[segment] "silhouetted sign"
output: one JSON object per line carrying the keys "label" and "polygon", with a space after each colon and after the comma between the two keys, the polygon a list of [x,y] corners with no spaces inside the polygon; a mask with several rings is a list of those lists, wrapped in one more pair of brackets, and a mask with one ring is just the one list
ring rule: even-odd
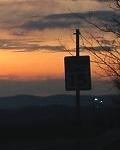
{"label": "silhouetted sign", "polygon": [[65,65],[65,86],[66,90],[74,90],[78,89],[81,90],[90,90],[91,88],[91,79],[90,62],[90,57],[88,56],[68,56],[70,57],[65,57],[65,61],[64,59]]}

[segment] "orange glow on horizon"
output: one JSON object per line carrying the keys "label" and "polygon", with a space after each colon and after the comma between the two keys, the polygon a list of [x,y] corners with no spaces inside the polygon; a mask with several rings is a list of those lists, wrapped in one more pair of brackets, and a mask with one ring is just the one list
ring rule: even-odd
{"label": "orange glow on horizon", "polygon": [[[26,80],[24,81],[33,80],[38,80],[55,79],[59,79],[64,78],[64,58],[65,56],[69,56],[71,54],[64,52],[51,53],[49,52],[20,52],[4,51],[0,51],[0,71],[1,69],[0,75],[0,79],[4,79],[21,80]],[[95,65],[91,63],[91,73],[93,78],[97,77],[98,75],[94,73],[94,70],[98,70],[97,69]],[[82,55],[86,55],[85,51],[80,54]]]}
{"label": "orange glow on horizon", "polygon": [[1,51],[0,54],[0,71],[1,69],[0,76],[2,78],[9,78],[27,80],[45,79],[48,78],[62,78],[63,74],[63,63],[64,53],[50,53],[36,52],[26,53],[28,52],[23,53],[19,52],[15,52],[7,51],[8,52]]}
{"label": "orange glow on horizon", "polygon": [[[15,51],[9,50],[9,45],[8,48],[3,50],[1,48],[0,53],[0,79],[21,80],[26,80],[24,81],[33,80],[40,80],[55,79],[59,79],[64,78],[64,57],[66,56],[70,56],[70,54],[66,51],[61,52],[39,51],[41,50],[30,52],[18,52],[13,49]],[[22,42],[17,44],[21,44],[20,46],[26,44],[36,44],[42,46],[43,45],[57,46],[55,45],[65,46],[67,50],[71,50],[71,51],[73,55],[76,53],[72,51],[75,47],[75,42],[72,38],[74,38],[74,34],[71,39],[70,36],[72,31],[67,31],[63,39],[62,34],[61,37],[60,44],[58,40],[56,40],[54,36],[60,34],[60,31],[56,30],[53,32],[54,31],[49,31],[49,35],[45,33],[48,31],[44,31],[44,35],[47,35],[47,37],[45,36],[42,41],[40,37],[39,36],[43,33],[38,33],[37,30],[34,34],[32,33],[28,33],[31,34],[20,41],[20,39],[16,39],[15,37],[10,35],[5,32],[1,32],[4,34],[0,35],[9,40],[9,39],[13,39],[13,43],[14,45],[14,39],[15,41],[16,42]],[[102,73],[101,71],[95,64],[91,63],[91,70],[92,78],[98,78],[96,79],[100,78],[99,72]],[[93,59],[93,56],[88,52],[83,51],[79,53],[81,54],[79,55],[90,55],[91,59]],[[84,40],[85,45],[89,47],[90,45],[86,42]],[[29,38],[33,40],[31,42],[28,37],[32,37],[33,36],[35,38]],[[79,44],[82,45],[82,39]],[[20,48],[16,50],[22,50],[21,46]],[[35,37],[35,35],[37,36],[39,37]],[[16,44],[15,42],[15,46],[17,45]]]}

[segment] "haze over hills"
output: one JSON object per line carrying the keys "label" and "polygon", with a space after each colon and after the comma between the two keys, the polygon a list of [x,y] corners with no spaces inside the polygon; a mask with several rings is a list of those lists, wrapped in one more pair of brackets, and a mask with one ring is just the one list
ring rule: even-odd
{"label": "haze over hills", "polygon": [[[15,96],[5,97],[0,97],[0,109],[15,109],[24,107],[35,106],[42,106],[57,105],[74,106],[75,106],[75,96],[73,95],[53,95],[44,97],[29,95],[19,95]],[[119,95],[113,95],[105,96],[107,95],[101,96],[97,96],[97,97],[93,95],[91,96],[92,95],[85,96],[87,95],[82,95],[80,98],[81,107],[82,106],[87,106],[93,102],[96,97],[99,101],[103,101],[104,106],[110,106],[114,105],[115,102],[119,103]]]}
{"label": "haze over hills", "polygon": [[[35,96],[31,95],[16,95],[18,96],[6,97],[0,97],[0,128],[1,136],[11,138],[12,136],[15,137],[31,137],[31,138],[39,136],[40,138],[47,137],[51,137],[51,135],[55,137],[64,137],[66,134],[66,137],[72,136],[76,136],[76,125],[77,117],[75,103],[75,96],[73,95],[55,95],[44,97]],[[119,119],[118,119],[120,115],[119,109],[114,108],[116,107],[116,106],[113,102],[114,100],[119,101],[119,96],[115,95],[105,96],[97,96],[99,97],[91,96],[84,96],[84,95],[80,97],[80,100],[81,104],[80,111],[82,124],[84,128],[84,133],[85,131],[87,135],[88,133],[88,129],[90,133],[92,128],[93,130],[95,126],[105,129],[104,128],[108,127],[111,128],[120,124]],[[102,99],[103,103],[99,103]],[[97,104],[96,102],[97,99]]]}

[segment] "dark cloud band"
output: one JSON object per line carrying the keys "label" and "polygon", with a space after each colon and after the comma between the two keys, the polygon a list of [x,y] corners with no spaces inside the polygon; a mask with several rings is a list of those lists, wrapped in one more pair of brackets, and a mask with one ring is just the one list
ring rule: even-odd
{"label": "dark cloud band", "polygon": [[[65,47],[60,45],[52,45],[54,46],[50,45],[39,45],[41,44],[39,43],[43,41],[35,41],[34,40],[32,44],[32,41],[23,41],[11,40],[1,39],[0,42],[0,49],[5,50],[9,50],[17,52],[26,52],[39,51],[43,51],[47,50],[48,51],[59,52],[64,51]],[[35,45],[34,43],[35,42]]]}
{"label": "dark cloud band", "polygon": [[113,11],[88,11],[90,12],[80,13],[69,13],[55,14],[49,15],[40,20],[34,21],[29,21],[21,25],[20,28],[25,29],[30,31],[31,30],[41,30],[48,29],[63,28],[67,28],[73,26],[78,26],[78,25],[82,27],[88,27],[90,26],[86,23],[85,22],[86,19],[91,19],[95,21],[96,23],[101,21],[105,23],[103,24],[104,26],[106,21],[106,23],[110,22],[109,23],[113,22],[113,19],[120,19],[120,14],[117,14]]}

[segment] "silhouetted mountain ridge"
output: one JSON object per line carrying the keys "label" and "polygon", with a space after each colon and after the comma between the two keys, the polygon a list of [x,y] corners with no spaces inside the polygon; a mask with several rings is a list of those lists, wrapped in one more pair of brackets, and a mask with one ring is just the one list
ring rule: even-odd
{"label": "silhouetted mountain ridge", "polygon": [[[38,106],[57,105],[74,106],[75,106],[75,99],[76,101],[75,95],[53,95],[44,97],[31,95],[15,95],[17,96],[4,97],[0,97],[0,109],[16,109],[25,107]],[[119,95],[105,95],[101,96],[87,95],[82,95],[80,98],[81,107],[82,106],[86,106],[93,102],[93,101],[95,98],[95,96],[98,100],[102,100],[104,103],[104,105],[111,105],[115,104],[112,102],[116,102],[119,103]]]}
{"label": "silhouetted mountain ridge", "polygon": [[[70,133],[71,136],[75,136],[76,130],[77,113],[75,105],[75,96],[73,95],[55,95],[43,97],[30,95],[16,95],[18,96],[4,97],[0,97],[0,132],[3,132],[4,137],[5,136],[12,136],[14,131],[14,137],[16,136],[20,136],[24,137],[25,136],[29,137],[29,136],[33,137],[36,135],[42,137],[40,138],[52,136],[56,137],[62,136],[63,138],[65,134],[68,138]],[[115,126],[120,124],[120,122],[118,118],[120,117],[120,109],[117,109],[113,107],[106,107],[105,110],[103,104],[112,106],[111,105],[113,100],[118,99],[119,101],[119,96],[114,95],[106,96],[97,96],[98,101],[103,99],[104,103],[101,105],[95,105],[93,102],[95,98],[95,96],[88,96],[84,95],[80,97],[80,100],[81,104],[80,111],[82,124],[84,128],[84,132],[85,130],[87,134],[88,128],[90,132],[92,127],[94,130],[94,126],[106,128]]]}

